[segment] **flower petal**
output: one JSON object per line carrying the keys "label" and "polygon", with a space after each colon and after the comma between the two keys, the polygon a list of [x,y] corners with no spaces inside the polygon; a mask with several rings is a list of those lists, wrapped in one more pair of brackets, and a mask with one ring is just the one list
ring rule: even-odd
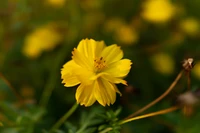
{"label": "flower petal", "polygon": [[120,94],[121,97],[122,95],[122,94],[119,90],[115,84],[112,84],[114,88],[115,91]]}
{"label": "flower petal", "polygon": [[105,46],[105,45],[104,41],[96,41],[92,39],[82,39],[77,48],[78,51],[84,55],[85,55],[92,63],[97,56],[98,58],[100,54],[103,50]]}
{"label": "flower petal", "polygon": [[76,91],[76,97],[75,95],[78,104],[79,102],[80,104],[81,105],[85,105],[87,108],[87,106],[91,106],[96,100],[94,94],[94,88],[95,90],[94,85],[94,81],[92,84],[88,85],[80,84]]}
{"label": "flower petal", "polygon": [[94,74],[93,72],[88,70],[84,68],[80,68],[82,69],[76,69],[76,71],[74,71],[74,72],[81,83],[86,84],[84,85],[88,85],[92,83],[95,79],[93,77],[95,76],[95,72]]}
{"label": "flower petal", "polygon": [[116,92],[114,87],[115,87],[114,85],[109,82],[101,78],[98,78],[95,82],[95,87],[94,92],[96,100],[103,106],[109,105],[114,103],[116,99]]}
{"label": "flower petal", "polygon": [[123,59],[121,60],[111,64],[106,68],[104,70],[105,73],[109,73],[107,74],[110,75],[114,77],[121,78],[125,77],[129,72],[131,68],[131,60],[127,59]]}
{"label": "flower petal", "polygon": [[73,54],[72,58],[75,62],[77,64],[86,69],[91,70],[93,69],[93,65],[91,61],[89,61],[87,57],[76,49],[75,47],[74,50],[72,53]]}
{"label": "flower petal", "polygon": [[115,44],[111,45],[107,47],[102,51],[101,56],[102,57],[105,59],[107,65],[120,60],[123,56],[123,52],[120,48],[120,47]]}
{"label": "flower petal", "polygon": [[73,73],[74,70],[79,69],[80,69],[80,65],[79,67],[73,60],[71,60],[65,64],[64,65],[62,69],[61,70],[61,78],[63,79],[62,83],[65,83],[65,86],[68,87],[74,86],[80,83],[80,81],[75,74],[76,73]]}
{"label": "flower petal", "polygon": [[103,73],[101,77],[106,80],[112,83],[118,84],[121,83],[125,85],[127,85],[127,82],[124,80],[123,79],[114,77],[106,73],[104,75]]}

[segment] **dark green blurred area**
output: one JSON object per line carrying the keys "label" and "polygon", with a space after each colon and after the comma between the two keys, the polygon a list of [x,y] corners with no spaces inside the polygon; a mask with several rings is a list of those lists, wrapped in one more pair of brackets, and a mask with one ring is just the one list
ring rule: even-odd
{"label": "dark green blurred area", "polygon": [[[122,119],[133,113],[159,96],[168,88],[182,68],[181,64],[184,59],[188,57],[193,57],[198,64],[200,57],[200,15],[199,11],[200,5],[200,0],[174,0],[170,2],[176,7],[175,15],[166,22],[156,23],[147,20],[141,16],[143,8],[144,1],[136,0],[63,0],[59,0],[54,3],[47,0],[42,1],[38,0],[9,0],[0,2],[0,71],[1,75],[0,84],[0,121],[3,125],[0,129],[0,133],[46,133],[57,120],[76,102],[75,97],[76,87],[68,88],[64,87],[61,80],[60,70],[65,62],[71,60],[71,52],[78,44],[82,39],[89,38],[96,40],[104,40],[107,45],[116,44],[120,45],[124,53],[124,57],[132,60],[132,68],[128,76],[125,78],[128,82],[129,86],[117,85],[122,93],[122,98],[118,95],[115,104],[109,107],[103,107],[97,103],[88,108],[80,106],[65,124],[58,133],[71,133],[84,126],[84,121],[94,122],[99,119],[93,119],[94,112],[103,112],[111,109],[115,110],[119,107],[123,108],[118,119]],[[200,128],[198,125],[200,117],[199,108],[195,107],[193,113],[190,117],[186,117],[181,110],[167,114],[150,118],[135,121],[122,125],[120,132],[127,133],[199,133]],[[62,38],[58,45],[52,49],[47,51],[43,51],[37,58],[30,58],[23,53],[23,49],[28,36],[37,29],[48,24],[54,24],[56,31]],[[176,103],[176,97],[187,90],[187,78],[185,74],[183,77],[171,93],[163,100],[145,112],[149,112],[156,111],[170,107]],[[192,90],[198,89],[200,84],[200,68],[197,68],[191,75],[191,86]],[[192,18],[195,22],[195,26],[191,26],[192,31],[184,28],[183,21]],[[43,96],[44,90],[49,90],[45,94],[47,101],[43,101]],[[41,39],[44,43],[52,38],[47,38]]]}

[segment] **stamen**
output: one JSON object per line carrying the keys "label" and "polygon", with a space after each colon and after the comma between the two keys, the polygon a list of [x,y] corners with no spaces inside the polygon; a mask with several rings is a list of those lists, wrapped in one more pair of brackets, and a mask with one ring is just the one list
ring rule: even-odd
{"label": "stamen", "polygon": [[105,61],[106,62],[103,58],[104,57],[101,57],[99,58],[94,59],[94,66],[97,72],[98,71],[99,71],[106,67]]}

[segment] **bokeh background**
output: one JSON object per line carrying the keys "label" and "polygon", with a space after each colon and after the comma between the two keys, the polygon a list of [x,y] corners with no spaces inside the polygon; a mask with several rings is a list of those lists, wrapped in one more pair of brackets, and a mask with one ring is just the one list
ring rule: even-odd
{"label": "bokeh background", "polygon": [[[75,95],[76,87],[66,88],[61,84],[60,71],[64,63],[71,59],[71,52],[78,44],[80,40],[87,38],[91,38],[95,40],[104,40],[107,45],[118,44],[124,52],[124,57],[133,60],[132,68],[126,79],[130,85],[126,87],[122,85],[118,86],[122,94],[122,98],[118,95],[116,103],[109,107],[102,107],[97,103],[90,107],[79,107],[75,114],[71,116],[68,122],[60,129],[59,133],[66,133],[75,131],[84,125],[84,121],[94,122],[87,116],[96,110],[105,110],[121,108],[121,112],[118,118],[123,119],[159,96],[168,88],[182,68],[181,64],[184,59],[190,57],[195,58],[195,66],[191,74],[191,87],[193,91],[200,87],[200,1],[198,0],[5,0],[0,2],[0,91],[0,122],[4,125],[0,127],[0,133],[47,133],[53,124],[72,106],[75,101]],[[122,126],[120,132],[125,133],[199,133],[200,128],[199,125],[200,116],[199,107],[194,107],[192,115],[186,116],[181,110],[164,115],[154,117],[135,121],[126,124]],[[176,103],[176,97],[187,90],[187,78],[184,74],[183,77],[171,93],[159,103],[146,111],[147,112],[157,111],[166,108],[170,107]]]}

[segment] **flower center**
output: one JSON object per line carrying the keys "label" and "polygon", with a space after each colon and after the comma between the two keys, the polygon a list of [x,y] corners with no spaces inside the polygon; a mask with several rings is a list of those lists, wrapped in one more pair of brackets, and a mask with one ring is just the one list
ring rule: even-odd
{"label": "flower center", "polygon": [[105,64],[106,61],[102,58],[104,57],[102,57],[94,59],[94,65],[95,69],[97,72],[101,70],[106,67],[106,62]]}

